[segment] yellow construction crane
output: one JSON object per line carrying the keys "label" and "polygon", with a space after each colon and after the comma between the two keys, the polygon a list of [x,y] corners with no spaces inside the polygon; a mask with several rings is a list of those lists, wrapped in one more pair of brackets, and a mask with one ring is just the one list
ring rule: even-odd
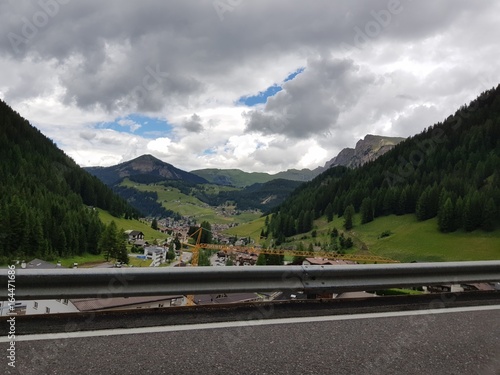
{"label": "yellow construction crane", "polygon": [[195,245],[193,245],[186,243],[185,245],[192,247],[193,247],[192,253],[191,264],[193,266],[198,266],[199,258],[200,240],[201,242],[202,231],[204,230],[208,231],[207,229],[200,226],[200,228],[195,231],[195,232],[190,236],[194,238],[197,235]]}
{"label": "yellow construction crane", "polygon": [[[305,251],[281,249],[269,249],[241,246],[226,245],[201,243],[202,231],[208,229],[201,227],[189,236],[196,239],[195,244],[184,243],[184,245],[191,247],[192,256],[191,261],[191,266],[198,266],[199,258],[199,253],[201,249],[217,250],[226,252],[227,254],[237,252],[247,254],[254,254],[258,255],[262,254],[298,256],[307,258],[309,257],[313,258],[316,257],[334,260],[343,260],[356,262],[375,263],[399,263],[399,261],[379,256],[367,254],[341,254],[324,251]],[[187,295],[187,305],[194,305],[194,295]]]}
{"label": "yellow construction crane", "polygon": [[223,251],[227,253],[231,253],[238,252],[248,254],[254,254],[258,255],[262,254],[279,255],[284,255],[304,257],[317,257],[335,260],[344,260],[357,262],[374,263],[399,263],[399,261],[384,257],[368,254],[341,254],[325,251],[305,251],[281,249],[269,249],[241,246],[200,243],[202,231],[207,229],[200,227],[191,236],[197,238],[195,244],[184,244],[192,248],[192,266],[198,266],[199,254],[200,249],[206,249]]}

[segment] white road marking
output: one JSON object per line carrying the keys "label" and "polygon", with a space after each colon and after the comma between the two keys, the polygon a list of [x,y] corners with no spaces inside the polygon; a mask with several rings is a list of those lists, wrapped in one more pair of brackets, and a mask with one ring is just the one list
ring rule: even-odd
{"label": "white road marking", "polygon": [[[86,331],[24,335],[16,335],[15,340],[17,342],[26,341],[53,340],[73,338],[98,337],[137,334],[144,334],[185,331],[202,330],[224,328],[231,328],[289,324],[339,321],[380,318],[413,316],[420,315],[441,314],[483,311],[500,310],[500,305],[489,305],[485,306],[476,306],[449,308],[416,310],[406,311],[337,315],[272,319],[254,320],[227,322],[220,322],[197,324],[147,327]],[[0,337],[0,343],[11,341],[5,336]]]}

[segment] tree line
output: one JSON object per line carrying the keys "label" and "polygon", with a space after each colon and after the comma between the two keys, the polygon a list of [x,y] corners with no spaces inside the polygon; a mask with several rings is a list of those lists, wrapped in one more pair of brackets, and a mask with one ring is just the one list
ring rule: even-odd
{"label": "tree line", "polygon": [[378,217],[389,215],[415,214],[420,221],[437,217],[439,231],[452,232],[459,229],[470,231],[478,229],[492,231],[498,227],[500,214],[500,86],[494,89],[485,92],[467,106],[463,106],[452,116],[397,145],[394,149],[372,162],[353,170],[343,167],[334,167],[299,188],[281,205],[272,212],[272,218],[267,222],[264,234],[282,240],[286,237],[310,231],[314,220],[324,215],[330,222],[336,215],[342,218],[348,209],[349,214],[360,213],[364,224]]}
{"label": "tree line", "polygon": [[0,101],[0,263],[5,263],[13,259],[37,257],[49,260],[86,253],[99,253],[99,242],[103,227],[99,219],[96,207],[107,210],[114,215],[129,218],[139,217],[139,212],[130,206],[96,178],[88,174],[58,148],[55,144],[5,103]]}

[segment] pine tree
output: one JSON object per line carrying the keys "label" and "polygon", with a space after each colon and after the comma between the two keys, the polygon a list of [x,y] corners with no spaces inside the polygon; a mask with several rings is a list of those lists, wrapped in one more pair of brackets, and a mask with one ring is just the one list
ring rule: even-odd
{"label": "pine tree", "polygon": [[282,265],[283,263],[283,257],[282,255],[274,254],[267,254],[266,257],[266,265]]}
{"label": "pine tree", "polygon": [[333,207],[332,203],[330,201],[327,206],[325,210],[325,214],[328,222],[331,222],[333,219],[334,214]]}
{"label": "pine tree", "polygon": [[169,245],[168,251],[166,257],[167,260],[171,260],[175,259],[175,252],[174,248],[175,246],[172,240]]}
{"label": "pine tree", "polygon": [[438,223],[440,231],[445,232],[451,232],[456,230],[455,224],[456,222],[454,215],[454,207],[451,198],[447,198],[446,202],[440,208],[438,214]]}
{"label": "pine tree", "polygon": [[127,264],[129,263],[129,259],[128,252],[126,246],[125,239],[124,241],[123,237],[120,232],[118,233],[119,237],[117,239],[117,248],[116,259],[117,261],[122,263],[123,264]]}
{"label": "pine tree", "polygon": [[496,214],[497,210],[495,203],[492,197],[486,203],[483,213],[482,229],[486,231],[493,231],[495,227]]}
{"label": "pine tree", "polygon": [[361,212],[361,223],[364,224],[373,221],[374,217],[373,207],[372,204],[372,200],[368,197],[363,199],[360,210]]}
{"label": "pine tree", "polygon": [[464,205],[463,216],[464,229],[467,231],[473,231],[475,228],[473,217],[471,199],[469,196],[465,201]]}
{"label": "pine tree", "polygon": [[262,254],[259,254],[256,264],[256,265],[261,266],[266,265],[266,258],[265,254],[261,253]]}
{"label": "pine tree", "polygon": [[211,224],[207,221],[203,221],[200,226],[202,231],[201,237],[200,239],[201,243],[205,243],[208,244],[212,243],[212,239]]}
{"label": "pine tree", "polygon": [[430,218],[430,204],[429,189],[427,189],[423,191],[423,192],[420,196],[417,202],[416,207],[416,215],[418,219],[422,221]]}
{"label": "pine tree", "polygon": [[151,226],[152,229],[157,230],[158,230],[158,223],[156,218],[155,217],[152,221]]}
{"label": "pine tree", "polygon": [[347,206],[344,212],[344,228],[347,230],[349,230],[353,228],[353,223],[354,209],[353,205],[348,205],[350,206]]}
{"label": "pine tree", "polygon": [[105,254],[107,262],[111,258],[116,258],[119,248],[119,243],[117,242],[118,236],[118,230],[115,222],[111,220],[111,223],[105,227],[100,239],[99,244],[99,248],[100,252]]}
{"label": "pine tree", "polygon": [[345,250],[346,249],[348,249],[353,247],[353,242],[351,237],[347,237],[347,238],[344,243]]}
{"label": "pine tree", "polygon": [[399,195],[398,203],[397,214],[399,215],[403,215],[407,213],[408,199],[408,189],[405,187],[401,192],[400,197]]}
{"label": "pine tree", "polygon": [[456,202],[455,207],[454,213],[455,221],[455,228],[460,229],[458,228],[463,228],[464,205],[464,202],[462,198],[463,197],[459,197]]}

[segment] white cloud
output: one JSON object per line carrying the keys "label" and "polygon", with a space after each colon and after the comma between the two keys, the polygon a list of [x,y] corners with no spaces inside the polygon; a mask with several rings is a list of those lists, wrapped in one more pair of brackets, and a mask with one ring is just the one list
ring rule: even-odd
{"label": "white cloud", "polygon": [[124,127],[126,127],[130,129],[130,131],[134,132],[142,127],[141,126],[141,125],[137,123],[132,120],[128,119],[121,119],[117,121],[118,124]]}
{"label": "white cloud", "polygon": [[[351,147],[366,134],[411,135],[442,119],[486,89],[498,84],[500,67],[497,44],[499,3],[450,0],[435,2],[401,1],[402,11],[391,15],[390,21],[360,47],[347,51],[340,45],[353,44],[358,30],[364,30],[377,19],[372,14],[389,9],[387,0],[364,2],[319,0],[313,3],[297,3],[291,8],[286,0],[255,0],[244,2],[220,20],[210,0],[196,2],[147,0],[136,2],[86,0],[63,5],[17,52],[7,37],[0,39],[0,96],[53,140],[81,165],[111,165],[149,152],[185,170],[209,167],[240,168],[250,171],[272,171],[321,165],[345,147]],[[22,34],[23,18],[31,19],[40,8],[37,2],[11,1],[0,3],[0,35]],[[283,85],[283,90],[262,105],[250,108],[235,104],[241,96],[254,95],[281,81],[300,66],[306,68],[303,73]],[[146,125],[128,119],[131,113],[165,119],[174,128],[166,134],[161,132],[152,140],[141,135]],[[117,120],[123,131],[103,129],[98,125]]]}
{"label": "white cloud", "polygon": [[172,141],[168,138],[157,138],[156,140],[150,141],[147,145],[147,149],[151,151],[159,154],[164,156],[169,154],[169,148],[172,144]]}

